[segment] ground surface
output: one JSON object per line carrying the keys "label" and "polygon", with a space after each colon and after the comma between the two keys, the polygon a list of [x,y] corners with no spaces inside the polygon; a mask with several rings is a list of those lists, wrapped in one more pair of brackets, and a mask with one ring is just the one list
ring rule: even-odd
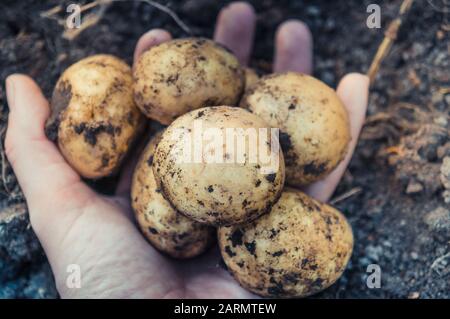
{"label": "ground surface", "polygon": [[[351,166],[335,195],[339,195],[355,189],[357,193],[336,204],[350,219],[355,235],[355,249],[350,265],[342,278],[334,286],[317,296],[326,298],[371,297],[450,298],[450,197],[443,187],[450,187],[450,161],[441,166],[444,156],[449,155],[448,118],[450,107],[450,65],[449,18],[442,10],[442,0],[418,0],[415,4],[372,88],[368,120]],[[144,4],[120,3],[109,8],[100,23],[84,32],[74,42],[61,38],[62,28],[56,21],[40,17],[40,12],[56,6],[57,1],[5,1],[0,3],[0,124],[3,141],[8,109],[4,88],[4,79],[9,73],[22,72],[33,75],[48,96],[61,71],[80,58],[96,53],[112,53],[130,61],[135,43],[140,34],[153,27],[166,27],[176,36],[186,36],[168,16]],[[383,28],[396,16],[400,1],[285,1],[253,1],[259,18],[253,65],[263,71],[269,71],[273,48],[272,41],[276,26],[287,18],[300,18],[309,24],[315,39],[315,76],[334,86],[345,73],[353,71],[365,72],[383,36],[383,29],[367,29],[366,24],[366,6],[372,2],[380,3]],[[30,226],[22,194],[6,161],[2,156],[0,186],[0,297],[22,297],[49,298],[57,296],[46,259]],[[211,36],[216,13],[227,1],[188,0],[184,1],[169,1],[169,6],[175,10],[196,35]],[[366,284],[367,266],[376,263],[382,268],[381,289],[369,289]]]}

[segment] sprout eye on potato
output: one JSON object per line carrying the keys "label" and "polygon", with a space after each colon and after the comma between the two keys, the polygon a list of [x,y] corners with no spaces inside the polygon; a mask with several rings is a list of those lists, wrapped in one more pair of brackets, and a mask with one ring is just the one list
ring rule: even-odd
{"label": "sprout eye on potato", "polygon": [[280,142],[285,156],[286,168],[286,184],[297,187],[307,185],[328,175],[339,163],[345,156],[350,138],[349,121],[347,111],[333,89],[322,82],[310,76],[293,72],[275,74],[264,77],[250,90],[245,95],[241,101],[241,105],[259,116],[271,126],[280,128]]}
{"label": "sprout eye on potato", "polygon": [[214,241],[215,229],[209,226],[198,223],[178,213],[163,196],[154,178],[152,167],[154,151],[162,133],[158,133],[152,139],[142,154],[134,172],[131,191],[132,205],[139,227],[144,235],[154,247],[170,256],[177,258],[192,258],[204,252]]}
{"label": "sprout eye on potato", "polygon": [[239,101],[244,88],[244,72],[235,56],[220,45],[210,40],[199,38],[189,38],[185,39],[178,39],[163,43],[150,49],[139,58],[134,71],[134,94],[137,105],[146,116],[168,126],[177,117],[189,111],[207,106],[222,105],[236,105]]}
{"label": "sprout eye on potato", "polygon": [[229,270],[238,282],[245,288],[258,295],[270,297],[302,297],[314,294],[333,284],[342,274],[350,258],[353,247],[353,237],[351,228],[343,215],[338,211],[330,206],[320,203],[297,190],[286,189],[270,213],[263,216],[251,223],[218,228],[219,244],[224,261]]}
{"label": "sprout eye on potato", "polygon": [[[248,135],[246,130],[270,129],[265,122],[255,115],[242,108],[225,106],[208,107],[192,111],[178,118],[165,131],[155,153],[153,171],[166,198],[183,214],[197,221],[213,225],[226,225],[245,222],[256,218],[269,210],[280,196],[284,182],[284,165],[283,156],[277,140],[272,144],[268,136],[258,135],[260,145]],[[198,133],[211,131],[223,134],[213,149],[208,148],[209,143],[218,140],[204,138],[196,139]],[[255,154],[274,154],[273,161],[263,163],[261,157],[251,158]],[[203,149],[201,154],[195,153],[194,143],[202,144]],[[230,129],[233,133],[235,144],[225,138]],[[242,162],[238,161],[238,154],[242,151]],[[191,154],[187,161],[183,159],[186,154]],[[212,155],[212,160],[206,160],[206,156]],[[242,143],[243,147],[238,146],[238,138]],[[196,161],[194,156],[199,156],[200,161]],[[264,168],[274,170],[265,172]]]}
{"label": "sprout eye on potato", "polygon": [[129,150],[130,146],[144,125],[144,119],[133,101],[132,76],[130,67],[120,59],[109,55],[95,55],[90,57],[83,59],[69,67],[60,77],[55,87],[51,101],[52,114],[47,124],[47,133],[51,139],[57,137],[58,144],[62,154],[72,167],[84,177],[91,178],[97,178],[110,175],[116,171],[120,165],[122,160]]}

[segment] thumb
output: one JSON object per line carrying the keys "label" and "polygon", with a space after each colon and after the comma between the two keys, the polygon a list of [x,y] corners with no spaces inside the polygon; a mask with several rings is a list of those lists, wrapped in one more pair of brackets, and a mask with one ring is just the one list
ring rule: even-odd
{"label": "thumb", "polygon": [[47,139],[44,130],[45,122],[50,113],[48,102],[35,82],[27,76],[16,74],[8,77],[6,81],[7,100],[10,109],[5,142],[5,151],[24,194],[29,208],[31,221],[34,227],[36,223],[40,224],[54,218],[55,209],[50,209],[55,203],[55,194],[75,185],[79,185],[77,192],[90,192],[89,188],[82,183],[79,176],[66,162],[55,145]]}

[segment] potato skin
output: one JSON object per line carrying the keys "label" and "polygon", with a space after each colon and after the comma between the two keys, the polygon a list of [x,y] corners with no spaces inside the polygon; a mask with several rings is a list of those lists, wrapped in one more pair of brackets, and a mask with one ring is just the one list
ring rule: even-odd
{"label": "potato skin", "polygon": [[286,184],[296,187],[301,187],[323,178],[335,168],[345,156],[350,137],[349,121],[347,111],[334,90],[322,82],[310,76],[293,72],[264,76],[253,88],[246,93],[241,101],[241,106],[245,107],[265,120],[271,126],[280,128],[280,142],[285,156],[286,168]]}
{"label": "potato skin", "polygon": [[247,67],[246,66],[244,70],[245,74],[245,91],[246,91],[252,88],[260,78],[259,76],[254,69]]}
{"label": "potato skin", "polygon": [[192,258],[204,252],[215,240],[215,228],[198,223],[178,213],[163,196],[154,178],[152,167],[154,151],[159,140],[162,132],[158,132],[151,140],[142,154],[137,165],[133,176],[131,193],[132,205],[136,219],[141,230],[144,235],[151,244],[160,251],[172,257],[181,259]]}
{"label": "potato skin", "polygon": [[261,296],[290,298],[310,296],[332,285],[342,274],[351,256],[353,245],[353,236],[351,228],[346,219],[340,212],[330,206],[321,203],[296,190],[286,188],[280,199],[274,206],[271,212],[248,224],[219,228],[218,232],[219,244],[224,261],[231,273],[242,286],[252,292]]}
{"label": "potato skin", "polygon": [[134,72],[134,95],[137,105],[146,116],[168,126],[177,117],[191,110],[206,106],[223,105],[237,105],[244,89],[244,72],[235,56],[226,49],[213,41],[201,38],[188,38],[186,39],[178,39],[163,43],[150,49],[141,56],[136,65]]}
{"label": "potato skin", "polygon": [[125,62],[111,55],[95,55],[83,59],[72,65],[61,75],[54,89],[51,101],[52,114],[47,123],[47,133],[51,139],[57,137],[58,145],[64,157],[73,168],[85,178],[98,178],[113,174],[119,167],[130,146],[143,127],[145,119],[136,106],[133,100],[131,69]]}
{"label": "potato skin", "polygon": [[[192,111],[180,117],[171,124],[164,133],[155,153],[153,170],[156,178],[160,183],[164,195],[179,212],[197,221],[213,225],[227,225],[249,221],[269,211],[280,195],[284,184],[284,162],[282,153],[277,140],[273,147],[278,147],[277,161],[278,165],[272,173],[267,174],[261,171],[261,162],[259,158],[254,161],[250,160],[247,146],[245,163],[237,163],[236,158],[226,152],[227,142],[223,141],[223,162],[211,162],[203,161],[186,163],[178,160],[182,155],[185,149],[184,138],[195,134],[195,120],[201,121],[203,129],[216,128],[223,133],[228,128],[268,128],[267,124],[258,117],[241,108],[225,106],[203,108]],[[173,139],[174,133],[179,128],[185,129],[182,137]],[[263,143],[263,147],[257,151],[270,153],[270,145]],[[249,145],[249,138],[241,134],[245,140],[246,145]]]}

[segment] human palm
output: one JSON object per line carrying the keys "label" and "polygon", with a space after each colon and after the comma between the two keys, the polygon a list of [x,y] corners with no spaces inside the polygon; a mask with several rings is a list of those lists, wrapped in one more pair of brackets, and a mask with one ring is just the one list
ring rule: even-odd
{"label": "human palm", "polygon": [[[64,159],[55,145],[46,138],[44,131],[45,122],[50,113],[48,103],[35,83],[29,77],[22,75],[12,75],[6,80],[7,94],[10,111],[5,147],[7,155],[25,195],[29,209],[31,223],[49,259],[61,297],[122,298],[229,298],[250,297],[254,296],[241,288],[219,264],[220,257],[217,247],[195,259],[187,261],[178,261],[161,254],[146,242],[134,223],[129,198],[132,171],[135,161],[131,160],[124,166],[115,196],[100,196],[86,185]],[[324,202],[331,196],[351,157],[364,119],[367,101],[368,81],[366,76],[351,74],[342,79],[337,91],[346,106],[350,115],[352,138],[348,156],[327,178],[310,186],[305,191]],[[253,9],[246,3],[234,3],[221,11],[216,27],[215,40],[229,47],[243,64],[247,63],[251,51],[255,21]],[[312,69],[312,39],[306,26],[296,21],[287,21],[277,31],[274,71],[280,72],[289,70],[310,73]],[[135,49],[135,61],[146,49],[170,39],[170,34],[162,30],[152,30],[141,37]],[[79,265],[81,272],[81,288],[71,288],[67,285],[68,265]]]}

